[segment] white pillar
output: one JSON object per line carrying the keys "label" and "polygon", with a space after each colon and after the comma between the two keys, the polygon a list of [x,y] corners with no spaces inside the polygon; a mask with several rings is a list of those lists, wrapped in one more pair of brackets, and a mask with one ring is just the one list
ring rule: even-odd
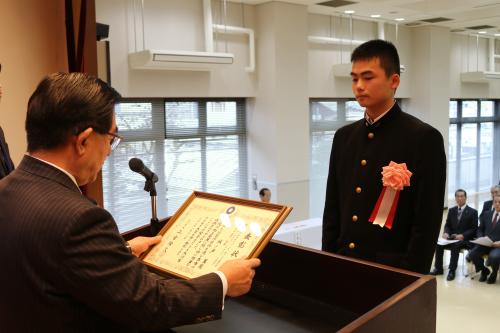
{"label": "white pillar", "polygon": [[[293,210],[287,222],[309,218],[309,126],[308,77],[307,6],[278,2],[269,2],[257,6],[257,69],[258,83],[256,99],[249,102],[248,126],[250,141],[250,177],[257,176],[258,187],[269,187],[272,192],[272,202],[293,206]],[[257,190],[250,194],[257,199]]]}
{"label": "white pillar", "polygon": [[[406,111],[416,116],[420,119],[428,123],[440,131],[444,139],[445,151],[448,151],[449,110],[450,88],[450,43],[451,35],[448,28],[433,26],[424,26],[426,27],[414,28],[412,35],[413,47],[413,56],[411,64],[411,70],[407,79],[410,80],[412,94],[408,104]],[[447,201],[447,194],[445,194],[445,204]]]}

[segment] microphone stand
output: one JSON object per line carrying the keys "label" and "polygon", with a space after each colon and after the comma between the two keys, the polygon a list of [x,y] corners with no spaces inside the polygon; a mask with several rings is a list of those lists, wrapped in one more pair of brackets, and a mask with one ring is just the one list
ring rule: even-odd
{"label": "microphone stand", "polygon": [[153,236],[157,235],[161,228],[160,225],[157,215],[157,193],[155,185],[155,178],[157,179],[156,177],[152,177],[154,178],[146,179],[144,190],[150,193],[151,201],[152,217],[150,221],[150,231],[152,236]]}

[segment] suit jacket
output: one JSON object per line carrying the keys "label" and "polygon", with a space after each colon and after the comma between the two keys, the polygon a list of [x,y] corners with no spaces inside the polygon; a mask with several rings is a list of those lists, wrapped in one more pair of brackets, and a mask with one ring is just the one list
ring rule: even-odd
{"label": "suit jacket", "polygon": [[4,178],[7,175],[14,169],[14,165],[11,159],[7,143],[5,139],[4,133],[1,127],[0,128],[0,179]]}
{"label": "suit jacket", "polygon": [[[446,172],[446,160],[442,136],[436,129],[412,116],[403,112],[396,103],[388,113],[374,124],[370,125],[363,119],[339,129],[334,136],[330,158],[323,222],[322,250],[364,259],[407,269],[425,274],[429,271],[442,219]],[[392,161],[399,163],[406,163],[409,170],[413,173],[410,186],[401,191],[392,229],[384,228],[367,222],[382,190],[381,170]]]}
{"label": "suit jacket", "polygon": [[480,224],[478,228],[477,235],[477,237],[481,237],[488,236],[491,240],[495,242],[500,240],[500,215],[499,215],[495,228],[492,228],[492,223],[493,215],[495,212],[495,210],[491,211],[489,211],[484,214],[480,219]]}
{"label": "suit jacket", "polygon": [[222,283],[217,274],[213,273],[188,281],[163,279],[149,272],[139,260],[129,253],[112,217],[106,210],[96,206],[82,195],[78,188],[66,174],[48,164],[26,155],[17,169],[0,183],[0,260],[2,267],[0,278],[0,332],[126,332],[138,330],[157,330],[185,324],[221,318],[222,304]]}
{"label": "suit jacket", "polygon": [[480,216],[481,217],[484,213],[492,210],[493,202],[493,200],[488,200],[483,203],[483,207]]}
{"label": "suit jacket", "polygon": [[478,224],[478,211],[468,206],[465,207],[462,212],[460,222],[458,219],[458,206],[452,207],[454,208],[449,209],[444,229],[444,232],[450,235],[455,234],[461,234],[464,236],[464,240],[470,240],[474,238],[477,232]]}

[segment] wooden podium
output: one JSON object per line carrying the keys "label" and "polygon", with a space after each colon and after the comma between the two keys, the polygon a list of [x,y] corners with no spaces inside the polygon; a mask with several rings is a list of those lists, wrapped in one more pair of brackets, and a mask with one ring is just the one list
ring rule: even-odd
{"label": "wooden podium", "polygon": [[[436,332],[436,281],[434,277],[424,275],[314,250],[272,240],[261,254],[262,265],[257,270],[251,292],[239,298],[226,298],[222,320],[173,328],[175,332],[203,333],[208,332],[236,332],[240,333],[259,332],[365,332],[369,333],[386,332]],[[140,235],[149,235],[149,227],[144,227],[123,235],[127,239]]]}

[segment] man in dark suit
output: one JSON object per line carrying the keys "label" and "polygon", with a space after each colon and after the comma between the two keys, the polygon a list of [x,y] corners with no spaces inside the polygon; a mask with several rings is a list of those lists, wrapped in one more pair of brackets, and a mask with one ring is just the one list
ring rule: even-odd
{"label": "man in dark suit", "polygon": [[493,204],[493,200],[496,195],[500,195],[500,185],[493,185],[490,190],[492,200],[488,200],[483,203],[483,207],[481,212],[480,217],[486,212],[494,210]]}
{"label": "man in dark suit", "polygon": [[[469,254],[470,259],[471,259],[476,267],[476,271],[481,271],[481,275],[479,281],[482,282],[487,281],[488,284],[492,284],[496,282],[498,270],[500,265],[500,195],[496,195],[493,200],[494,210],[486,212],[481,218],[477,234],[478,238],[486,236],[490,238],[494,244],[490,247],[480,245],[476,245]],[[488,255],[488,262],[492,268],[491,275],[489,269],[484,264],[483,255]]]}
{"label": "man in dark suit", "polygon": [[0,332],[126,332],[140,330],[165,330],[169,327],[221,318],[224,295],[237,296],[249,291],[256,266],[261,262],[257,259],[227,261],[215,272],[187,281],[174,279],[166,280],[149,272],[133,254],[139,255],[162,237],[138,238],[130,242],[131,252],[119,232],[112,216],[105,210],[95,205],[80,193],[79,187],[94,180],[110,152],[120,142],[113,107],[120,97],[118,93],[101,80],[82,73],[55,73],[43,79],[29,100],[26,124],[28,152],[16,170],[0,181],[0,260],[3,272],[0,276]]}
{"label": "man in dark suit", "polygon": [[[0,179],[4,178],[7,175],[14,169],[14,165],[11,159],[7,143],[5,139],[4,133],[1,127],[0,128]],[[0,84],[0,103],[1,101],[3,92],[2,91],[2,87]],[[2,67],[0,62],[0,64],[0,74]]]}
{"label": "man in dark suit", "polygon": [[457,267],[460,250],[465,248],[469,248],[469,241],[476,235],[478,222],[478,211],[466,205],[467,194],[465,190],[460,189],[455,192],[455,198],[457,205],[449,210],[444,228],[443,238],[446,239],[458,240],[459,241],[448,245],[437,245],[435,257],[435,269],[429,274],[436,275],[443,274],[443,259],[444,249],[448,249],[451,251],[451,255],[447,280],[450,281],[454,280],[455,276],[455,271]]}
{"label": "man in dark suit", "polygon": [[[401,110],[394,97],[395,92],[400,82],[400,65],[397,50],[389,41],[375,40],[360,45],[352,54],[352,90],[359,104],[365,108],[365,118],[337,130],[332,144],[323,220],[322,250],[407,269],[425,274],[429,272],[442,218],[446,172],[446,161],[442,136],[436,129]],[[399,192],[399,201],[391,201],[381,212],[377,203],[383,188],[381,172],[392,160],[402,168],[404,163],[412,174],[409,186]],[[369,221],[372,216],[381,217],[383,212],[394,214],[382,219],[382,227]],[[389,209],[393,203],[395,210]]]}
{"label": "man in dark suit", "polygon": [[[5,140],[4,132],[0,126],[0,179],[4,178],[6,176],[11,172],[13,171],[14,167],[14,165],[11,159],[7,143]],[[1,86],[0,88],[0,96],[1,94]]]}

